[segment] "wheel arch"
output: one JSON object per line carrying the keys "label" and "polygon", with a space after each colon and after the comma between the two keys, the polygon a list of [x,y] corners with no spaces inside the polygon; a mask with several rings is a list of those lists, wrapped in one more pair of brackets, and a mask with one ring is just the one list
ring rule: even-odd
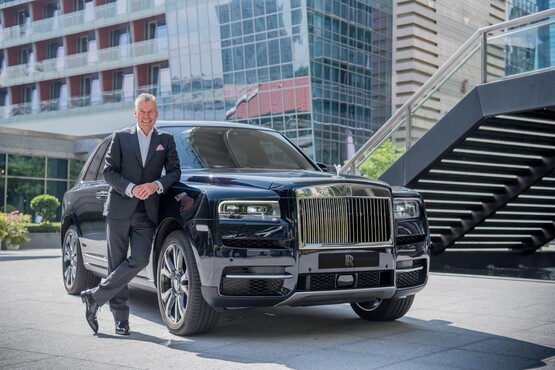
{"label": "wheel arch", "polygon": [[72,225],[76,227],[78,235],[81,236],[82,234],[80,227],[75,216],[71,214],[65,214],[62,218],[61,222],[60,231],[60,246],[63,246],[65,235],[67,231]]}
{"label": "wheel arch", "polygon": [[163,243],[167,236],[174,231],[183,230],[183,226],[181,224],[177,219],[173,218],[169,218],[162,221],[158,227],[155,234],[153,245],[153,252],[152,275],[154,278],[154,282],[157,286],[157,263],[160,251]]}

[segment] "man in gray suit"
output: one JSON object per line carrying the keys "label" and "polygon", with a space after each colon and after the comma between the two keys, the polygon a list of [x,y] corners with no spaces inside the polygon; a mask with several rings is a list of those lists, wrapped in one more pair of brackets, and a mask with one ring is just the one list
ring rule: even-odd
{"label": "man in gray suit", "polygon": [[[98,330],[97,312],[100,306],[108,302],[114,317],[116,334],[129,335],[129,310],[128,301],[129,297],[127,285],[149,262],[155,226],[158,220],[159,199],[161,194],[179,180],[181,173],[176,146],[172,135],[154,128],[158,115],[156,99],[152,94],[140,94],[135,101],[135,109],[136,125],[115,132],[105,159],[104,176],[106,181],[110,186],[109,194],[104,211],[107,223],[108,277],[96,287],[82,292],[81,297],[86,306],[86,320],[96,334]],[[129,247],[132,253],[127,257]]]}

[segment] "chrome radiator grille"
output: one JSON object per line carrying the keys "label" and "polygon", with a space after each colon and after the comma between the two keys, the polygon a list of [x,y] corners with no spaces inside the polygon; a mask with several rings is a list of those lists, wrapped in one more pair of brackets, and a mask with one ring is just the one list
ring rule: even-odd
{"label": "chrome radiator grille", "polygon": [[390,199],[385,197],[352,196],[346,197],[317,197],[302,197],[298,199],[299,229],[301,248],[339,246],[347,244],[351,247],[358,245],[392,245],[392,220]]}

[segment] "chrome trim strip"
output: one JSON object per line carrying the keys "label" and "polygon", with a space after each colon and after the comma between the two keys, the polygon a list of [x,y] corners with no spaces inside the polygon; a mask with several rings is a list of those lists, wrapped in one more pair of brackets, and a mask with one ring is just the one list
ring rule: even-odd
{"label": "chrome trim strip", "polygon": [[310,298],[327,298],[331,300],[343,298],[354,299],[369,300],[373,298],[390,299],[396,292],[396,287],[381,287],[379,288],[353,289],[345,290],[318,291],[312,292],[299,292],[295,293],[288,299],[276,305],[277,306],[284,306],[291,305],[306,299],[310,300]]}
{"label": "chrome trim strip", "polygon": [[352,248],[390,248],[394,245],[390,239],[389,241],[376,243],[354,243],[350,244],[346,243],[324,244],[320,243],[309,243],[303,244],[302,249],[316,249],[321,250],[325,249]]}
{"label": "chrome trim strip", "polygon": [[107,257],[103,257],[95,254],[87,253],[83,253],[83,257],[94,260],[105,262],[107,262]]}
{"label": "chrome trim strip", "polygon": [[230,274],[222,276],[225,278],[240,279],[289,279],[293,278],[293,275],[269,275],[243,274]]}
{"label": "chrome trim strip", "polygon": [[397,269],[396,272],[399,273],[404,273],[418,271],[423,269],[425,267],[421,266],[419,267],[408,269]]}

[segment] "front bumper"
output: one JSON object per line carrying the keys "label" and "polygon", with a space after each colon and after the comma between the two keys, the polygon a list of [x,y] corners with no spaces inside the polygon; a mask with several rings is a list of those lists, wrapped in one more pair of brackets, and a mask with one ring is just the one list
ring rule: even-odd
{"label": "front bumper", "polygon": [[[210,283],[202,286],[203,298],[213,307],[229,307],[300,306],[360,302],[376,298],[385,299],[402,297],[416,293],[426,285],[428,273],[429,259],[428,255],[422,255],[414,259],[412,265],[406,268],[395,269],[394,254],[375,251],[379,256],[380,264],[374,268],[328,269],[320,269],[318,265],[306,262],[315,259],[318,253],[311,253],[310,259],[300,254],[295,257],[269,257],[247,257],[227,259],[219,261],[223,266],[214,267],[213,263],[219,264],[217,258],[206,259],[205,263],[212,264],[208,269],[219,272],[211,276]],[[405,256],[403,260],[406,267],[409,258]],[[203,270],[202,261],[199,267]]]}
{"label": "front bumper", "polygon": [[[426,285],[429,267],[428,239],[404,245],[404,248],[386,247],[351,248],[299,250],[296,245],[294,234],[288,226],[283,224],[271,227],[249,229],[249,235],[264,233],[264,237],[252,238],[228,227],[220,238],[215,238],[211,231],[220,229],[211,221],[198,228],[198,219],[191,227],[195,255],[201,280],[203,297],[212,308],[265,307],[282,305],[295,306],[363,302],[376,298],[386,299],[414,294]],[[223,241],[215,245],[214,240]],[[264,241],[259,243],[252,239]]]}

